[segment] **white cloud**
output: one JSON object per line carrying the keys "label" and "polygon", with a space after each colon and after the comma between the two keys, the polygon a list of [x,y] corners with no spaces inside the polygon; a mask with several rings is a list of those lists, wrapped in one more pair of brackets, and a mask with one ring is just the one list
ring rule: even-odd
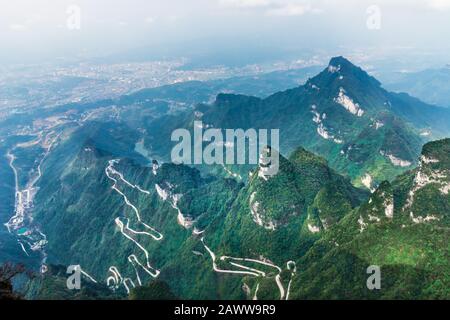
{"label": "white cloud", "polygon": [[154,22],[156,20],[152,17],[148,17],[145,19],[145,23],[150,24]]}
{"label": "white cloud", "polygon": [[220,5],[225,7],[246,8],[251,8],[258,9],[263,8],[266,15],[277,16],[298,16],[302,15],[306,13],[317,13],[322,11],[311,6],[310,1],[304,0],[219,0]]}
{"label": "white cloud", "polygon": [[177,22],[180,18],[179,16],[175,15],[170,15],[167,17],[166,18],[169,23],[173,23]]}
{"label": "white cloud", "polygon": [[264,7],[270,5],[272,1],[268,0],[219,0],[220,5],[227,7],[236,7],[245,8]]}
{"label": "white cloud", "polygon": [[320,12],[320,10],[312,8],[312,6],[308,4],[295,4],[291,3],[285,5],[269,9],[266,12],[267,15],[278,16],[300,16],[305,14],[306,13],[316,13]]}
{"label": "white cloud", "polygon": [[8,25],[8,29],[11,31],[22,31],[26,30],[33,29],[33,26],[43,21],[45,17],[42,15],[38,13],[32,12],[34,13],[30,13],[25,17],[26,18],[21,20],[21,22],[17,22],[11,21],[12,23]]}
{"label": "white cloud", "polygon": [[23,24],[11,24],[10,26],[9,24],[9,29],[13,31],[22,31],[27,29],[27,26]]}
{"label": "white cloud", "polygon": [[429,0],[429,6],[435,9],[441,10],[450,9],[450,0]]}

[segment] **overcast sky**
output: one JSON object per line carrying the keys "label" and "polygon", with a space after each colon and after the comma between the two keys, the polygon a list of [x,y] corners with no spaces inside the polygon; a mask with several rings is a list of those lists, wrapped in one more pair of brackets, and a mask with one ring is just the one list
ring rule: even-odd
{"label": "overcast sky", "polygon": [[[0,38],[1,48],[0,59],[2,63],[26,61],[32,59],[53,59],[57,57],[100,56],[123,52],[132,52],[142,48],[151,48],[156,52],[172,50],[174,55],[179,55],[214,50],[226,52],[228,48],[238,48],[247,54],[269,48],[282,51],[308,49],[338,51],[342,48],[373,47],[380,51],[401,48],[432,54],[439,51],[448,52],[450,28],[450,0],[227,0],[59,0],[2,0],[0,12]],[[80,11],[80,29],[74,27],[78,7]]]}

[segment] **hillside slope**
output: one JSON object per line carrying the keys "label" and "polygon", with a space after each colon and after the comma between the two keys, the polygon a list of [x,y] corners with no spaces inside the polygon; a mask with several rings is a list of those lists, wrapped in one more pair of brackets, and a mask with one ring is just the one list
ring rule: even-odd
{"label": "hillside slope", "polygon": [[[297,264],[301,270],[293,285],[293,298],[334,299],[448,299],[450,295],[448,288],[450,278],[449,269],[450,209],[449,183],[450,179],[450,139],[428,143],[424,146],[418,168],[399,177],[392,183],[383,182],[367,202],[351,212],[325,234]],[[365,270],[372,265],[381,267],[381,290],[367,290],[366,281],[369,276]]]}

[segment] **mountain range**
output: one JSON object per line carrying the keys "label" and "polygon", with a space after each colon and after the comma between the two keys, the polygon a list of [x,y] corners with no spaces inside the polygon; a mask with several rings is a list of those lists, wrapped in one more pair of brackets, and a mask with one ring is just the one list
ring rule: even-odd
{"label": "mountain range", "polygon": [[167,115],[154,120],[148,126],[145,146],[156,154],[166,158],[172,146],[165,143],[174,129],[182,127],[193,129],[193,120],[202,120],[208,127],[221,128],[267,128],[280,129],[280,149],[283,154],[289,154],[301,145],[309,150],[324,156],[337,171],[350,177],[356,185],[365,185],[370,188],[384,180],[392,178],[417,164],[416,160],[423,142],[449,136],[450,112],[445,109],[426,104],[405,94],[390,93],[384,89],[378,81],[342,57],[336,57],[331,60],[327,68],[301,86],[274,94],[264,99],[248,96],[232,94],[219,94],[213,104],[199,104],[192,113],[177,115]]}
{"label": "mountain range", "polygon": [[441,68],[427,69],[416,72],[405,72],[387,76],[385,84],[391,90],[398,92],[405,92],[422,100],[428,103],[446,107],[450,107],[450,91],[448,88],[448,83],[450,79],[450,65]]}
{"label": "mountain range", "polygon": [[[70,105],[9,119],[4,128],[16,128],[15,135],[4,136],[4,149],[18,159],[8,163],[19,173],[16,191],[31,192],[25,211],[25,222],[15,230],[26,254],[41,254],[31,267],[45,267],[44,273],[24,284],[22,290],[27,298],[104,298],[261,299],[399,299],[449,298],[448,286],[450,187],[450,122],[450,110],[425,103],[408,95],[389,92],[375,79],[343,57],[336,57],[319,73],[295,88],[259,97],[220,92],[210,104],[206,98],[220,87],[195,82],[142,91],[116,100],[80,105]],[[180,127],[192,131],[194,120],[200,120],[209,128],[280,129],[280,139],[280,171],[267,179],[259,165],[192,166],[170,163],[171,133]],[[79,265],[85,286],[82,292],[71,292],[64,287],[65,266]],[[368,267],[376,265],[381,269],[381,290],[369,290],[366,284]]]}

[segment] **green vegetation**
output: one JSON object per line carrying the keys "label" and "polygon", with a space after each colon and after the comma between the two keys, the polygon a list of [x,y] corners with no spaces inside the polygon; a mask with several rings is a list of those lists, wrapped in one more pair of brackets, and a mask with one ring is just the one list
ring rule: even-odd
{"label": "green vegetation", "polygon": [[[57,128],[60,138],[43,163],[33,210],[33,221],[47,237],[49,272],[30,279],[25,298],[48,299],[251,299],[255,294],[260,299],[279,299],[281,285],[285,291],[291,281],[290,299],[450,299],[449,247],[450,201],[448,186],[450,179],[450,139],[425,143],[420,130],[432,128],[432,139],[449,134],[450,113],[403,95],[389,93],[372,77],[343,58],[331,59],[329,67],[301,86],[263,98],[232,94],[219,94],[213,104],[201,104],[192,109],[188,104],[201,100],[217,89],[190,83],[143,91],[114,101],[114,117],[109,114],[105,119],[65,125]],[[171,149],[170,134],[176,128],[192,128],[194,119],[200,119],[206,124],[219,128],[280,128],[280,171],[274,176],[262,177],[258,166],[226,167],[240,175],[241,179],[233,177],[220,166],[185,166],[166,162]],[[78,264],[99,283],[83,278],[83,290],[75,292],[66,289],[65,267]],[[42,155],[42,149],[37,146],[26,150],[18,150],[18,163],[22,185],[33,168],[34,159]],[[369,291],[366,286],[367,268],[371,265],[381,266],[382,290]],[[6,175],[0,186],[2,222],[14,199],[5,195],[13,177]],[[258,270],[260,274],[215,272],[213,266],[220,271],[238,270],[240,263],[245,263],[246,270]],[[83,111],[112,106],[112,101],[77,106]],[[181,109],[172,110],[172,102],[151,100],[177,95],[176,103],[184,103]],[[10,249],[15,239],[5,237],[8,248],[2,258],[10,259],[15,253]],[[6,141],[9,147],[31,137],[11,137]],[[122,278],[113,291],[105,286],[111,278]],[[156,278],[152,276],[133,260],[160,272]],[[114,158],[115,180],[106,173]],[[159,239],[149,236],[151,227],[162,235]],[[162,159],[153,169],[148,158]],[[354,104],[339,102],[344,93]],[[370,193],[363,178],[371,176]],[[129,228],[121,228],[116,220],[128,224]],[[357,103],[364,113],[353,112]],[[3,157],[1,171],[9,163]],[[291,272],[295,261],[297,273]],[[61,107],[67,111],[75,106]],[[259,90],[257,85],[247,90]],[[136,151],[138,141],[142,148]]]}

